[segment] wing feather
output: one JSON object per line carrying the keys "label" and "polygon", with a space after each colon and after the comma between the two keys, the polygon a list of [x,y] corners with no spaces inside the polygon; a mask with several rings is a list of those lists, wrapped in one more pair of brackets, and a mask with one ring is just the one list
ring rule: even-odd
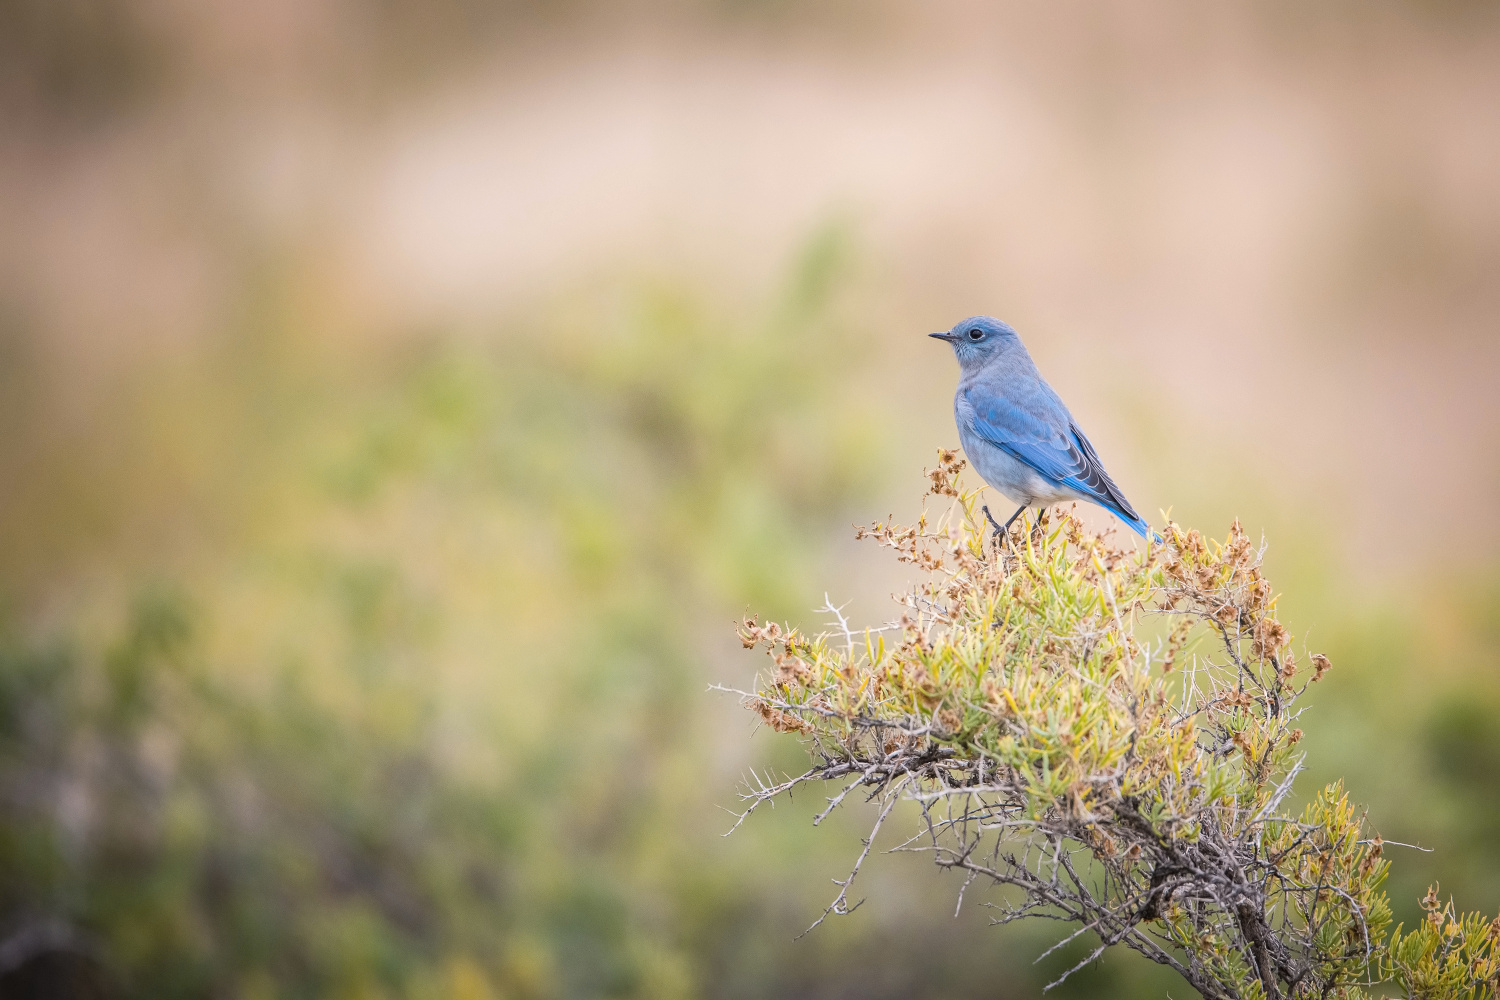
{"label": "wing feather", "polygon": [[1040,407],[1023,406],[1004,396],[975,387],[965,390],[964,395],[973,414],[973,430],[981,437],[1015,457],[1052,482],[1066,485],[1117,514],[1139,533],[1146,534],[1146,526],[1105,470],[1092,445],[1058,400],[1043,398],[1037,402],[1057,408],[1055,413],[1039,412]]}

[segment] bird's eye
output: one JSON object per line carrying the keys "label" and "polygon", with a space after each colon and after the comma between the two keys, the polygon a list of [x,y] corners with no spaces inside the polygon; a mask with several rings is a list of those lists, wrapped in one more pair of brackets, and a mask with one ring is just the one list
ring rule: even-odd
{"label": "bird's eye", "polygon": [[983,339],[984,333],[980,328],[972,328],[967,332],[968,339],[974,342],[977,342]]}

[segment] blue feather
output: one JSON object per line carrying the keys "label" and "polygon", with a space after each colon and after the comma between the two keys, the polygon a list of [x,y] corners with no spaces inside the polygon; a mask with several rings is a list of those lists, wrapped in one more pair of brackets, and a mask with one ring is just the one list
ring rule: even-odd
{"label": "blue feather", "polygon": [[1067,486],[1114,513],[1144,538],[1151,530],[1134,510],[1104,469],[1094,449],[1059,399],[1042,383],[1047,391],[1032,397],[1030,407],[1023,407],[1012,398],[974,386],[963,392],[974,412],[973,429],[983,438],[1019,460],[1050,482]]}

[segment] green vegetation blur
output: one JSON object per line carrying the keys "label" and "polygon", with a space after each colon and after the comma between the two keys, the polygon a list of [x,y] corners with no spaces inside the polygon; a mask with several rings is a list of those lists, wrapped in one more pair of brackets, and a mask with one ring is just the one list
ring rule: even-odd
{"label": "green vegetation blur", "polygon": [[[1341,197],[1304,234],[1297,139],[1224,141],[1228,163],[1252,157],[1262,202],[1192,188],[1221,162],[1193,160],[1177,220],[1152,221],[1138,148],[1199,148],[1215,131],[1133,132],[1123,92],[1150,98],[1170,68],[1128,18],[1013,20],[988,27],[1025,85],[974,118],[1016,109],[1035,84],[1048,96],[1014,133],[1051,151],[1028,161],[1021,140],[925,161],[864,118],[796,119],[848,99],[866,66],[992,72],[989,62],[949,56],[969,12],[907,33],[896,4],[805,13],[785,4],[412,3],[185,6],[19,0],[0,7],[0,996],[314,998],[1029,998],[1092,947],[1085,940],[1031,965],[1062,929],[993,927],[979,898],[916,857],[879,855],[863,875],[862,908],[794,941],[832,898],[869,818],[855,808],[814,830],[815,800],[759,815],[725,840],[747,768],[798,769],[803,752],[708,684],[748,687],[762,662],[740,650],[730,623],[746,609],[816,627],[825,593],[875,623],[902,574],[851,542],[850,523],[915,512],[925,462],[954,440],[947,403],[952,367],[922,335],[974,310],[1007,307],[1139,505],[1221,537],[1235,515],[1272,543],[1266,564],[1297,642],[1334,660],[1304,719],[1308,791],[1340,775],[1385,837],[1433,850],[1392,849],[1394,908],[1409,926],[1431,881],[1469,910],[1500,905],[1500,573],[1494,524],[1493,335],[1495,204],[1492,172],[1482,171],[1500,31],[1480,4],[1396,6],[1344,36],[1350,10],[1158,20],[1194,53],[1236,52],[1252,122],[1291,67],[1351,102],[1375,72],[1395,73],[1411,122],[1443,124],[1463,141],[1425,146],[1375,113],[1337,117],[1364,173],[1308,167]],[[618,205],[642,167],[599,105],[651,83],[655,58],[707,90],[664,84],[710,126],[744,112],[746,133],[711,133],[715,156],[663,156],[658,229]],[[1365,489],[1382,452],[1342,448],[1374,385],[1445,414],[1448,438],[1417,422],[1388,447],[1450,463],[1459,498]],[[437,146],[464,159],[489,132],[448,136],[441,102],[383,146],[382,117],[450,86],[464,99],[495,87],[521,139],[467,172],[438,163],[430,191],[402,171]],[[1110,955],[1054,992],[1065,997],[1180,995],[1185,986],[1132,956]],[[867,96],[914,128],[953,120],[925,70]],[[857,194],[784,188],[845,148],[876,177]],[[756,157],[754,96],[790,137],[792,167]],[[474,236],[486,191],[524,182],[546,211],[506,205]],[[1245,227],[1153,257],[1158,231],[1217,231],[1206,204]],[[1291,265],[1261,227],[1275,205],[1304,235]],[[976,212],[944,199],[962,185],[1023,194]],[[866,208],[892,192],[938,192],[892,220]],[[1427,362],[1407,363],[1390,329],[1424,330]],[[565,84],[533,90],[512,81],[557,65]],[[674,244],[679,203],[707,236]],[[968,172],[986,157],[1009,166],[1004,184]],[[1080,121],[1076,147],[1036,123]],[[1066,188],[1037,209],[1035,176]],[[591,141],[552,148],[565,125]]]}
{"label": "green vegetation blur", "polygon": [[[800,866],[794,855],[751,879],[742,856],[714,843],[737,776],[714,766],[710,724],[725,713],[705,692],[694,633],[740,599],[791,610],[833,516],[872,475],[879,415],[816,382],[843,338],[824,316],[838,241],[821,240],[767,319],[726,323],[666,289],[625,292],[623,308],[528,324],[489,348],[436,340],[373,358],[367,352],[318,352],[278,322],[275,278],[257,284],[251,320],[228,346],[140,372],[83,430],[81,446],[10,467],[37,506],[7,520],[7,551],[24,553],[40,518],[59,539],[130,522],[162,546],[66,604],[56,624],[33,639],[11,615],[3,654],[4,908],[10,917],[60,915],[85,932],[133,995],[690,996],[714,966],[742,961],[739,929]],[[9,398],[25,399],[25,363],[13,363]],[[791,349],[803,338],[820,344],[821,363]],[[18,604],[27,582],[15,570],[5,581]]]}

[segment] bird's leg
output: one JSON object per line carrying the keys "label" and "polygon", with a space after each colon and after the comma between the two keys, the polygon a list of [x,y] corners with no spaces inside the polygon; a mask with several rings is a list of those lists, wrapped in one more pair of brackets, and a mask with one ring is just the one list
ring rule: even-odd
{"label": "bird's leg", "polygon": [[999,539],[1008,537],[1008,531],[1011,526],[1027,509],[1028,504],[1020,506],[1011,516],[1003,526],[998,523],[990,512],[988,506],[984,505],[981,509],[992,527],[992,537]]}
{"label": "bird's leg", "polygon": [[[996,524],[995,528],[994,535],[1002,546],[1009,537],[1008,533],[1011,526],[1027,510],[1027,505],[1021,505],[1002,526]],[[993,517],[990,522],[994,524]]]}

